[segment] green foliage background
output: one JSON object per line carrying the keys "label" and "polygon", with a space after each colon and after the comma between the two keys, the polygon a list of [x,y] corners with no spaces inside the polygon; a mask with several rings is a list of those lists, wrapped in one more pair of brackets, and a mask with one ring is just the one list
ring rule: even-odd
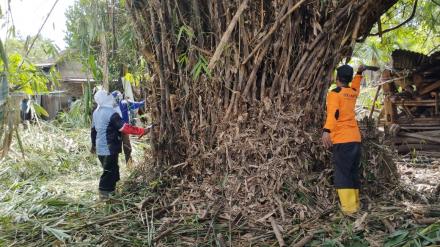
{"label": "green foliage background", "polygon": [[[417,6],[416,13],[413,19],[403,26],[395,30],[383,34],[382,37],[376,36],[370,37],[363,43],[358,43],[355,50],[354,55],[355,60],[368,64],[379,65],[383,66],[390,64],[391,54],[394,49],[404,49],[422,53],[429,54],[440,49],[440,5],[432,0],[419,0]],[[401,0],[381,18],[382,30],[394,27],[403,22],[410,17],[413,6],[414,0]],[[377,23],[371,33],[375,33],[379,32]]]}
{"label": "green foliage background", "polygon": [[70,49],[76,52],[85,67],[89,69],[97,81],[102,80],[102,56],[103,48],[100,41],[100,36],[104,35],[107,45],[108,62],[109,66],[110,88],[119,87],[113,83],[119,79],[123,67],[127,68],[134,77],[140,80],[139,76],[144,76],[146,71],[146,62],[139,53],[139,49],[135,35],[135,31],[125,5],[125,1],[117,0],[113,1],[97,0],[78,0],[66,11],[67,23],[67,31],[65,39]]}

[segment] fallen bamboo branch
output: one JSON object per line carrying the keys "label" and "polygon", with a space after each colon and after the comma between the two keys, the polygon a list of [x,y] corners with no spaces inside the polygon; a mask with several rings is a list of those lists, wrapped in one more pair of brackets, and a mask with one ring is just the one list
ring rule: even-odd
{"label": "fallen bamboo branch", "polygon": [[249,1],[250,0],[244,0],[239,7],[236,12],[228,27],[224,33],[215,51],[213,56],[210,61],[208,65],[208,69],[211,70],[215,67],[215,64],[220,57],[224,49],[226,44],[227,44],[232,33],[241,15],[246,8]]}
{"label": "fallen bamboo branch", "polygon": [[428,225],[433,224],[439,222],[440,222],[440,218],[438,217],[432,217],[430,218],[424,218],[416,219],[416,222],[419,224]]}
{"label": "fallen bamboo branch", "polygon": [[131,211],[135,210],[135,208],[129,208],[129,209],[113,214],[100,219],[100,220],[93,221],[79,226],[78,225],[77,230],[82,228],[94,225],[104,224],[109,222],[110,221],[114,220],[115,217],[123,216],[122,215]]}
{"label": "fallen bamboo branch", "polygon": [[137,204],[136,205],[139,210],[143,210],[146,206],[149,203],[153,201],[154,201],[155,197],[151,196],[149,196],[145,198],[139,203]]}
{"label": "fallen bamboo branch", "polygon": [[304,246],[312,240],[314,236],[314,233],[311,234],[306,236],[302,239],[296,243],[291,246],[293,247],[302,247]]}
{"label": "fallen bamboo branch", "polygon": [[159,241],[161,239],[173,231],[178,227],[182,220],[178,221],[180,222],[174,223],[176,224],[172,227],[164,231],[156,236],[153,240],[155,242]]}
{"label": "fallen bamboo branch", "polygon": [[434,145],[428,144],[402,144],[397,147],[397,151],[400,153],[405,153],[410,152],[415,150],[420,151],[432,151],[434,152],[438,150],[438,144]]}
{"label": "fallen bamboo branch", "polygon": [[273,229],[273,231],[276,237],[280,247],[282,246],[286,246],[286,245],[283,239],[281,232],[279,230],[277,223],[276,223],[274,218],[273,217],[269,217],[270,222]]}

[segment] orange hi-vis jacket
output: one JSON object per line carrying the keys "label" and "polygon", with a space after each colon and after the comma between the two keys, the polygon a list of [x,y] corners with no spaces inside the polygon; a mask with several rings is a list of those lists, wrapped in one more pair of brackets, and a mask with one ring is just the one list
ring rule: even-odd
{"label": "orange hi-vis jacket", "polygon": [[356,101],[360,91],[360,84],[362,79],[362,75],[357,74],[354,78],[351,84],[351,87],[338,87],[329,92],[327,98],[327,113],[326,122],[323,130],[330,133],[331,139],[334,144],[354,142],[361,142],[361,136],[355,116],[355,109]]}

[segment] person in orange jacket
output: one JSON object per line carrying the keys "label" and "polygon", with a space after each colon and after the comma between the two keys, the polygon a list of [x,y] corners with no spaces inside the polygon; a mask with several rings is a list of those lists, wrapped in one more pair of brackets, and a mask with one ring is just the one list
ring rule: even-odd
{"label": "person in orange jacket", "polygon": [[353,68],[348,65],[343,65],[337,68],[336,82],[337,87],[328,93],[326,102],[327,110],[326,121],[323,129],[322,140],[324,147],[328,149],[332,148],[332,159],[335,168],[334,173],[334,182],[339,198],[342,212],[346,214],[352,214],[357,212],[360,206],[359,193],[360,186],[359,169],[361,150],[361,136],[355,116],[355,109],[356,101],[360,91],[360,85],[362,78],[362,73],[366,68],[362,64],[358,69],[357,74],[353,77]]}

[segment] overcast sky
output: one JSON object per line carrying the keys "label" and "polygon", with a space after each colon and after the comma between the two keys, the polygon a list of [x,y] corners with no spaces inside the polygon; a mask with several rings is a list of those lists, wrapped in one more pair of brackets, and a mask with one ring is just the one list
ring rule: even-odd
{"label": "overcast sky", "polygon": [[[11,9],[17,34],[19,34],[24,38],[29,35],[36,35],[44,20],[55,2],[55,0],[11,0]],[[43,37],[53,40],[57,46],[64,50],[66,45],[64,39],[66,27],[65,25],[66,19],[64,14],[68,7],[72,5],[76,0],[59,0],[49,19],[46,23],[41,33]],[[3,15],[7,9],[7,0],[0,0],[1,8]],[[5,29],[1,29],[1,37],[5,37]]]}

